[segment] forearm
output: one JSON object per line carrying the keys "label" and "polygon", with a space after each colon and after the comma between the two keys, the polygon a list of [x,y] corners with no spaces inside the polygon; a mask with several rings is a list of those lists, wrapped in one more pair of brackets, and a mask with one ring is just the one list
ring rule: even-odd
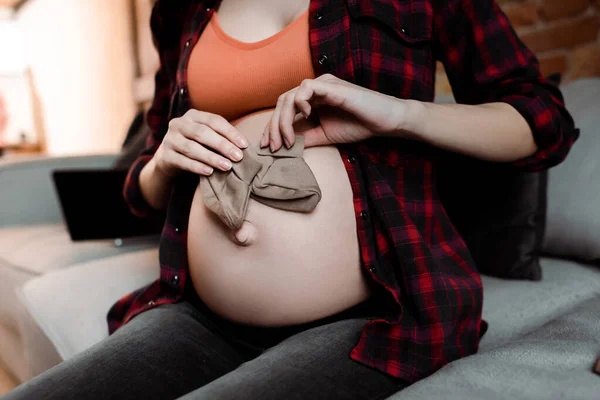
{"label": "forearm", "polygon": [[139,174],[140,188],[143,196],[147,203],[154,209],[159,210],[166,208],[171,190],[172,186],[172,177],[166,175],[156,168],[156,163],[154,158],[146,164],[146,165]]}
{"label": "forearm", "polygon": [[531,129],[525,119],[511,106],[505,103],[492,103],[479,105],[441,104],[413,101],[401,101],[405,107],[399,107],[399,129],[393,134],[399,136],[421,141],[443,149],[464,154],[479,159],[496,162],[512,162],[530,156],[536,152],[537,147],[534,141]]}

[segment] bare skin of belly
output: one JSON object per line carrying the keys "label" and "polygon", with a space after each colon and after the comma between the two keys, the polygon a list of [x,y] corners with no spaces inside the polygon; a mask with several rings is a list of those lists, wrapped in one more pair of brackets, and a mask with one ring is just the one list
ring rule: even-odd
{"label": "bare skin of belly", "polygon": [[[334,146],[304,149],[304,158],[312,170],[322,191],[322,199],[312,213],[299,213],[280,210],[263,205],[251,199],[246,220],[255,232],[255,239],[251,245],[242,246],[234,239],[233,234],[205,205],[199,188],[195,192],[191,209],[188,231],[188,255],[191,279],[199,297],[216,313],[227,319],[251,325],[268,326],[280,326],[304,323],[334,314],[361,302],[371,295],[361,266],[351,186],[339,152]],[[246,136],[251,145],[258,145],[264,128],[272,115],[270,110],[252,114],[233,124]],[[303,120],[295,125],[297,133],[310,124]]]}

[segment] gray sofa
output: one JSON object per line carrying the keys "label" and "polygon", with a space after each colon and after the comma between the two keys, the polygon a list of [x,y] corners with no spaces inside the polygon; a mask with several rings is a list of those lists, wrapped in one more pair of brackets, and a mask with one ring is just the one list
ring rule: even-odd
{"label": "gray sofa", "polygon": [[[600,78],[575,81],[563,87],[567,105],[582,131],[581,137],[564,163],[550,171],[547,230],[544,248],[547,255],[541,261],[544,277],[542,282],[505,281],[484,276],[484,317],[490,324],[478,354],[452,363],[431,376],[394,395],[391,399],[547,399],[562,398],[585,399],[600,398],[600,377],[591,373],[591,366],[600,352],[600,261]],[[159,271],[155,237],[125,240],[120,247],[110,241],[71,243],[61,221],[61,215],[50,183],[49,172],[58,167],[108,167],[115,158],[111,156],[19,160],[0,165],[0,324],[0,362],[20,380],[25,380],[92,345],[107,335],[105,316],[110,305],[120,296],[155,279]]]}

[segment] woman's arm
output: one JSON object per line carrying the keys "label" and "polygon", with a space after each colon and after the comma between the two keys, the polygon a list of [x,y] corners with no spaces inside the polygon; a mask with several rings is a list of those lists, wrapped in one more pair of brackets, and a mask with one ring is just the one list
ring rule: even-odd
{"label": "woman's arm", "polygon": [[508,104],[500,102],[479,105],[441,104],[398,100],[398,116],[393,118],[399,121],[399,128],[390,134],[392,135],[423,141],[443,149],[460,153],[479,159],[496,162],[512,162],[529,157],[536,153],[537,149],[530,126],[520,113]]}
{"label": "woman's arm", "polygon": [[142,169],[139,175],[139,185],[143,198],[145,199],[149,206],[156,210],[161,210],[166,208],[171,190],[172,186],[172,177],[165,174],[156,168],[156,163],[153,157]]}
{"label": "woman's arm", "polygon": [[[518,38],[506,16],[494,0],[432,0],[434,24],[434,51],[436,58],[443,63],[457,103],[467,105],[445,105],[425,104],[427,111],[421,111],[421,117],[428,119],[414,128],[416,137],[431,143],[489,160],[508,161],[515,167],[525,170],[545,169],[560,163],[565,157],[578,135],[572,118],[566,109],[560,90],[541,75],[536,57]],[[528,125],[529,131],[525,128],[523,121]]]}
{"label": "woman's arm", "polygon": [[399,99],[361,87],[328,74],[304,82],[298,87],[281,95],[272,120],[265,129],[261,145],[277,150],[283,143],[292,145],[294,138],[293,122],[298,111],[308,116],[315,106],[321,125],[304,133],[306,147],[360,141],[375,135],[395,136],[424,141],[434,146],[489,161],[503,162],[515,168],[527,171],[546,169],[559,163],[564,159],[578,136],[572,118],[566,109],[560,90],[541,76],[536,58],[520,41],[505,16],[493,0],[431,0],[433,4],[436,36],[433,44],[435,56],[443,62],[458,104],[447,105]]}

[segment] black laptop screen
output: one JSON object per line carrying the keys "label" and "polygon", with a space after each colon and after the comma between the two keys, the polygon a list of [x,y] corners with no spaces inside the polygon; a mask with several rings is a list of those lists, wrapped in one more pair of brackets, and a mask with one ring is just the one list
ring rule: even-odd
{"label": "black laptop screen", "polygon": [[57,170],[53,172],[53,178],[56,190],[65,220],[72,240],[110,239],[159,234],[163,228],[164,219],[140,219],[131,213],[123,198],[122,191],[127,174],[126,170],[103,169],[105,170]]}

